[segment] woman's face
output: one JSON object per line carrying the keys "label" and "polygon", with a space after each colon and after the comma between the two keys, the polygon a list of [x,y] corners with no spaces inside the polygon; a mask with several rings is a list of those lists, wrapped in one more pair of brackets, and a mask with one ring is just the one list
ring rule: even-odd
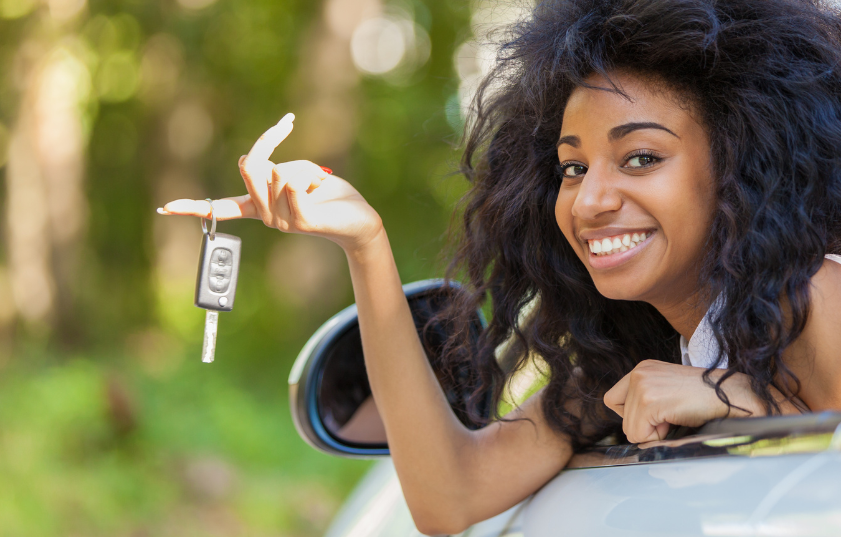
{"label": "woman's face", "polygon": [[[578,88],[572,94],[565,110],[558,148],[562,179],[555,210],[558,225],[589,272],[599,292],[610,299],[646,301],[656,306],[680,303],[697,293],[698,274],[714,212],[715,198],[709,142],[706,130],[681,103],[677,95],[632,75],[615,75],[614,80],[631,99],[606,90]],[[602,89],[612,87],[603,77],[593,76],[587,82]]]}

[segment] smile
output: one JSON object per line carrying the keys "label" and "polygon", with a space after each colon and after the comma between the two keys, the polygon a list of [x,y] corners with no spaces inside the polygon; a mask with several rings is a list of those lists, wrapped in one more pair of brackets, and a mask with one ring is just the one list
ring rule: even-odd
{"label": "smile", "polygon": [[599,257],[625,252],[634,248],[647,239],[651,234],[650,232],[641,232],[619,235],[599,239],[587,240],[589,249],[592,254]]}

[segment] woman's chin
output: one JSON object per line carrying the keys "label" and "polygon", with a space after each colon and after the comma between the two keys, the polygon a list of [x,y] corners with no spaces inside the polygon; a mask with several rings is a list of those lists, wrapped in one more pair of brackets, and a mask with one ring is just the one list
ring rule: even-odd
{"label": "woman's chin", "polygon": [[600,294],[605,297],[612,300],[637,301],[641,300],[646,294],[645,290],[641,287],[633,286],[629,286],[627,281],[615,282],[600,282],[594,279],[595,286]]}

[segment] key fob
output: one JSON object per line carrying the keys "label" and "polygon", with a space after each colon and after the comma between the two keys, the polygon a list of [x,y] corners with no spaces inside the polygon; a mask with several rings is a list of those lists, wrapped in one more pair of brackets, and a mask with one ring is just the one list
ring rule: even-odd
{"label": "key fob", "polygon": [[229,311],[233,309],[237,282],[241,249],[241,239],[235,236],[216,232],[212,240],[209,233],[204,233],[203,238],[197,277],[194,305],[208,310]]}

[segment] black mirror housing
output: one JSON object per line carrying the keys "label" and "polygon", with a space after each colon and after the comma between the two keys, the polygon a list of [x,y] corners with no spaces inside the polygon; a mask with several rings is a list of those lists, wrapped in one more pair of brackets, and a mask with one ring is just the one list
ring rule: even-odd
{"label": "black mirror housing", "polygon": [[[367,421],[379,420],[370,391],[364,366],[356,305],[351,305],[328,320],[311,337],[298,355],[289,376],[290,407],[296,428],[303,439],[313,447],[326,453],[351,458],[376,458],[390,455],[380,422],[381,435],[369,433],[374,440],[364,442],[354,441],[352,435],[342,435],[340,427],[347,425],[353,414],[363,408],[373,407],[373,414],[368,411]],[[412,310],[419,333],[426,319],[440,307],[441,301],[437,297],[458,289],[458,284],[450,281],[449,288],[443,279],[431,279],[404,285],[403,289]],[[461,403],[466,394],[462,389],[452,387],[444,390],[459,418],[473,429],[475,425],[468,422]],[[476,338],[486,324],[481,311],[477,311],[474,322]],[[436,330],[439,341],[447,335],[439,325]],[[487,398],[487,414],[490,409],[490,391]],[[436,360],[430,357],[434,370]],[[469,370],[458,374],[470,375]]]}

